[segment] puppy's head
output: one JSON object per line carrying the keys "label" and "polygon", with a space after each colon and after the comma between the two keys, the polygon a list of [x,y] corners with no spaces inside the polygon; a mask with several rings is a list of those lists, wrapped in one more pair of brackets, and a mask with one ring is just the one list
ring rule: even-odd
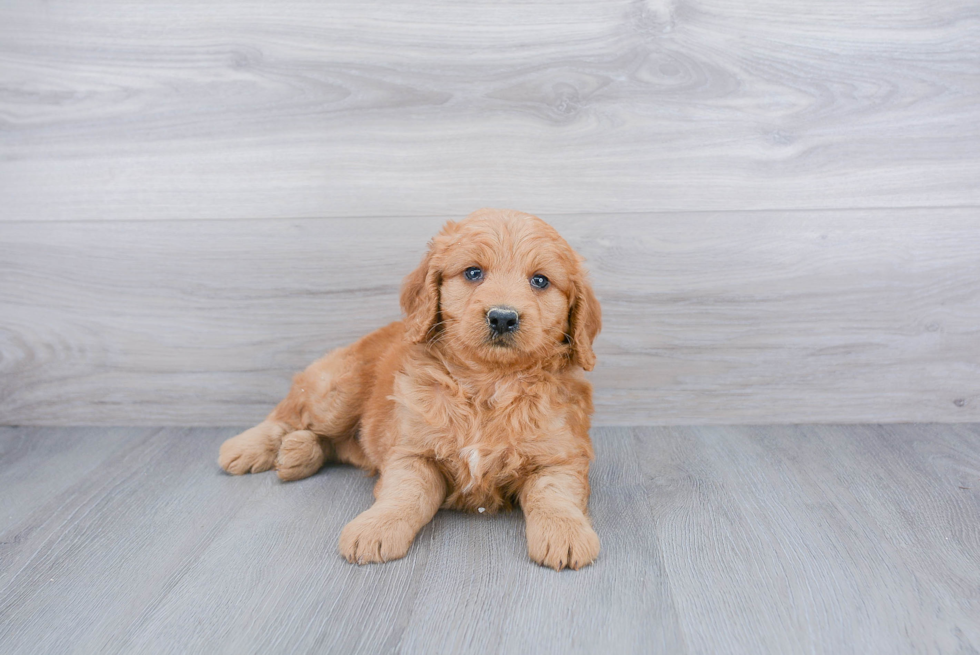
{"label": "puppy's head", "polygon": [[588,371],[595,363],[592,344],[601,327],[601,310],[581,265],[582,259],[553,228],[535,216],[515,211],[486,209],[475,212],[461,222],[448,222],[430,244],[429,250],[419,267],[404,279],[400,301],[406,314],[407,338],[418,343],[437,339],[443,347],[469,359],[505,365],[529,364],[565,355]]}

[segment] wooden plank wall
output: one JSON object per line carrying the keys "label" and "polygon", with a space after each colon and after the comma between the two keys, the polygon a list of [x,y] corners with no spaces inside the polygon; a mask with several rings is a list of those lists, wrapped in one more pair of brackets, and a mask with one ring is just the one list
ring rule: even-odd
{"label": "wooden plank wall", "polygon": [[398,316],[397,288],[440,223],[486,205],[530,210],[555,224],[588,259],[606,318],[597,346],[597,424],[980,421],[980,4],[970,1],[775,2],[332,2],[32,2],[13,0],[0,6],[0,424],[244,424],[261,417],[287,388],[290,374],[320,354]]}

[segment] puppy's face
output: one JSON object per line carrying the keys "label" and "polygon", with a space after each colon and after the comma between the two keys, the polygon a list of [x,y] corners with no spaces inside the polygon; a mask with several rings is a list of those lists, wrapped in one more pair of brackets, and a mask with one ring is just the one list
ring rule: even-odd
{"label": "puppy's face", "polygon": [[418,269],[405,279],[401,302],[406,312],[409,338],[417,342],[438,339],[446,349],[466,358],[491,364],[522,365],[566,355],[588,370],[595,364],[591,347],[601,323],[599,306],[581,268],[581,259],[554,230],[538,218],[517,211],[481,210],[459,223],[449,222],[431,243],[429,252]]}

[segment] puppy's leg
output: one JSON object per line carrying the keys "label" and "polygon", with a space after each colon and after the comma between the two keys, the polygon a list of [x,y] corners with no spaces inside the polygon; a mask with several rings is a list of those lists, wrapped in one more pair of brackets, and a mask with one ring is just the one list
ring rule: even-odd
{"label": "puppy's leg", "polygon": [[587,513],[589,489],[587,474],[588,466],[587,461],[584,465],[549,467],[529,478],[520,492],[520,501],[526,520],[526,533],[529,555],[536,563],[559,570],[566,567],[576,570],[593,562],[598,554],[600,546],[598,537],[591,526]]}
{"label": "puppy's leg", "polygon": [[220,466],[229,473],[236,475],[266,471],[273,467],[283,435],[287,432],[287,427],[280,423],[267,420],[258,425],[224,442],[220,448],[218,461]]}
{"label": "puppy's leg", "polygon": [[419,530],[432,519],[446,496],[446,482],[432,461],[411,455],[386,464],[375,490],[376,502],[370,509],[360,514],[343,529],[339,542],[340,553],[351,563],[383,562],[404,557]]}
{"label": "puppy's leg", "polygon": [[290,391],[269,416],[271,420],[291,426],[291,431],[283,437],[275,464],[279,478],[285,481],[299,480],[315,474],[328,459],[336,459],[336,442],[353,440],[363,401],[367,393],[367,377],[361,373],[365,365],[356,345],[332,351],[295,376]]}
{"label": "puppy's leg", "polygon": [[263,423],[225,442],[219,451],[219,465],[231,474],[258,473],[276,467],[279,471],[279,477],[284,480],[297,480],[316,473],[322,466],[333,449],[321,442],[316,433],[306,428],[322,417],[314,409],[323,405],[325,411],[333,410],[333,414],[340,414],[345,410],[343,393],[334,391],[328,371],[323,369],[333,361],[331,353],[296,376],[289,392]]}

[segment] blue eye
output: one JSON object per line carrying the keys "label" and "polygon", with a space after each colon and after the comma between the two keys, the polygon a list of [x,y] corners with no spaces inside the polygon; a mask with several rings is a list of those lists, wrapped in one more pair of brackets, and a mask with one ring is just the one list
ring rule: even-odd
{"label": "blue eye", "polygon": [[472,281],[480,281],[483,277],[483,272],[481,268],[477,267],[470,267],[464,271],[464,276],[467,280]]}
{"label": "blue eye", "polygon": [[544,289],[548,287],[550,283],[547,277],[540,274],[536,274],[530,278],[530,284],[534,287],[540,289]]}

